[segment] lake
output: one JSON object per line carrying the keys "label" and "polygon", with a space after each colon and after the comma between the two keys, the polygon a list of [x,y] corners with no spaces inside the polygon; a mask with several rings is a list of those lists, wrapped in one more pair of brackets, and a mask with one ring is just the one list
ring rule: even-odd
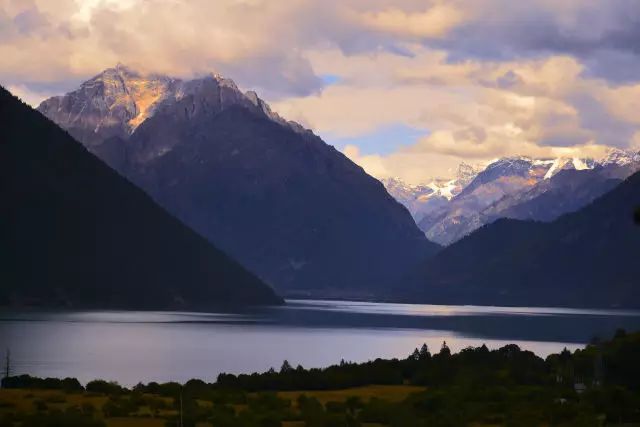
{"label": "lake", "polygon": [[141,382],[187,381],[190,377],[213,381],[220,372],[241,373],[278,369],[285,358],[294,366],[321,367],[336,363],[343,359],[349,361],[365,361],[377,358],[405,357],[414,349],[426,342],[432,352],[437,352],[444,340],[454,352],[468,346],[486,345],[493,349],[512,342],[543,357],[566,347],[572,350],[582,346],[594,337],[610,337],[617,328],[640,330],[640,311],[545,308],[418,305],[338,301],[291,300],[283,307],[254,308],[211,313],[179,312],[85,311],[0,311],[0,351],[10,347],[14,374],[28,373],[35,376],[76,377],[83,383],[96,378],[114,380],[128,386]]}

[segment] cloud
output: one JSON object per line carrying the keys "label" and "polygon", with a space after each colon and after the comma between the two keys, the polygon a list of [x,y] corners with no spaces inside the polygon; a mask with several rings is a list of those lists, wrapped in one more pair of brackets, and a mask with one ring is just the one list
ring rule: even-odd
{"label": "cloud", "polygon": [[[508,0],[487,0],[476,2],[463,2],[466,6],[465,13],[469,18],[448,37],[430,45],[447,50],[453,61],[472,58],[487,60],[509,60],[526,57],[542,57],[550,55],[567,55],[577,58],[587,65],[586,72],[591,75],[617,82],[639,81],[639,66],[640,48],[637,42],[640,38],[640,6],[636,0],[567,0],[563,1],[537,0],[525,2],[515,2]],[[618,64],[627,68],[621,68],[605,63],[613,59]]]}
{"label": "cloud", "polygon": [[461,161],[482,162],[501,156],[526,155],[535,157],[574,156],[600,156],[607,146],[630,147],[634,133],[640,128],[634,106],[640,98],[640,86],[632,84],[613,86],[602,80],[584,75],[584,65],[571,56],[554,56],[513,61],[489,61],[471,60],[459,63],[446,61],[446,53],[413,45],[411,57],[399,57],[387,52],[370,55],[345,55],[337,51],[310,55],[312,65],[325,71],[331,69],[341,77],[340,82],[317,95],[288,99],[275,104],[276,108],[287,116],[300,117],[310,126],[347,138],[379,132],[398,123],[429,131],[414,144],[407,146],[400,145],[395,153],[365,155],[349,147],[349,156],[376,177],[397,176],[415,180],[444,175]]}
{"label": "cloud", "polygon": [[384,158],[379,155],[361,155],[359,147],[352,145],[348,145],[343,148],[343,153],[350,159],[361,166],[370,175],[378,177],[386,177],[391,176],[391,172],[384,166]]}
{"label": "cloud", "polygon": [[33,90],[27,86],[23,85],[9,85],[7,88],[12,94],[20,98],[24,102],[33,106],[37,106],[42,100],[57,94],[53,92]]}
{"label": "cloud", "polygon": [[[338,141],[357,141],[361,150],[348,149],[350,156],[375,175],[393,174],[413,180],[446,173],[462,160],[478,161],[503,155],[524,154],[543,156],[559,153],[593,153],[606,145],[622,147],[637,146],[640,127],[638,116],[640,93],[640,6],[637,0],[532,0],[524,2],[509,0],[286,0],[0,0],[0,81],[32,103],[52,93],[63,92],[119,61],[138,69],[185,77],[216,71],[235,79],[241,87],[257,89],[280,113]],[[379,141],[388,129],[425,129],[423,137],[380,145]],[[374,149],[384,146],[398,147],[392,152]]]}
{"label": "cloud", "polygon": [[386,9],[382,11],[365,13],[362,17],[362,21],[365,26],[380,31],[405,36],[421,38],[442,38],[454,28],[463,21],[464,17],[462,11],[448,4],[436,4],[425,11],[414,13],[409,13],[397,8]]}
{"label": "cloud", "polygon": [[118,62],[122,62],[145,71],[152,71],[187,77],[215,70],[235,77],[243,86],[259,88],[274,97],[284,95],[306,95],[320,90],[324,84],[311,68],[303,50],[294,46],[299,40],[304,42],[303,27],[287,28],[286,22],[298,22],[301,1],[277,2],[220,0],[216,2],[201,0],[179,1],[149,0],[125,3],[94,2],[91,8],[80,10],[75,3],[62,0],[36,0],[28,3],[2,0],[0,16],[0,80],[14,84],[32,80],[46,81],[67,80],[72,77],[86,78]]}

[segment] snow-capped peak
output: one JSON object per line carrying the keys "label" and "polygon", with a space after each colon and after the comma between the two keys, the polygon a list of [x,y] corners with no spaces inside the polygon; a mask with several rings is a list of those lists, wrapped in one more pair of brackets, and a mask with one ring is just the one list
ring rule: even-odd
{"label": "snow-capped peak", "polygon": [[487,166],[480,165],[478,164],[474,165],[463,162],[461,162],[457,170],[456,177],[459,184],[464,185],[468,184],[476,176]]}
{"label": "snow-capped peak", "polygon": [[572,162],[573,166],[576,170],[581,170],[592,169],[593,167],[593,161],[589,162],[590,159],[589,159],[572,158]]}
{"label": "snow-capped peak", "polygon": [[592,169],[596,166],[596,162],[590,158],[582,158],[574,157],[570,158],[566,157],[559,157],[550,161],[551,165],[544,176],[544,179],[550,179],[561,170],[566,169],[583,170]]}
{"label": "snow-capped peak", "polygon": [[451,200],[459,191],[457,191],[460,186],[457,179],[453,179],[445,182],[439,182],[433,181],[426,186],[433,190],[432,196],[438,196],[446,198],[447,200]]}
{"label": "snow-capped peak", "polygon": [[604,165],[602,166],[613,165],[624,166],[634,162],[640,162],[640,151],[624,150],[616,148],[609,148],[606,153],[604,157],[599,160],[599,164]]}
{"label": "snow-capped peak", "polygon": [[94,129],[92,134],[83,133],[80,137],[87,146],[100,143],[107,138],[117,136],[126,139],[145,121],[164,108],[191,96],[199,101],[203,111],[217,111],[236,105],[240,105],[252,111],[260,112],[270,119],[300,133],[308,132],[297,123],[284,120],[253,92],[243,93],[237,86],[234,81],[214,72],[191,80],[183,80],[158,74],[140,72],[121,63],[107,69],[82,84],[80,88],[63,96],[53,97],[45,100],[37,109],[64,128],[73,128]]}

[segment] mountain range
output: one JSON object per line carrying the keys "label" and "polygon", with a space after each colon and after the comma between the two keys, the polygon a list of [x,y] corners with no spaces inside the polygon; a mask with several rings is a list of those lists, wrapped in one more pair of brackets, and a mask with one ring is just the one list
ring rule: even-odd
{"label": "mountain range", "polygon": [[391,283],[402,273],[438,250],[439,246],[428,241],[405,208],[388,194],[382,184],[310,131],[277,115],[253,92],[241,92],[233,81],[214,74],[191,80],[146,74],[118,65],[99,74],[68,94],[44,101],[37,109],[69,132],[100,158],[150,195],[154,200],[187,225],[236,259],[276,289],[288,295],[367,295]]}
{"label": "mountain range", "polygon": [[[214,74],[191,80],[141,73],[120,65],[102,72],[68,94],[44,101],[37,109],[80,141],[84,148],[51,123],[4,92],[5,116],[10,119],[2,182],[7,206],[3,210],[3,272],[11,285],[0,301],[53,300],[72,305],[184,306],[217,302],[274,303],[281,301],[264,282],[288,296],[383,298],[411,302],[492,304],[638,307],[637,266],[632,255],[640,240],[632,215],[640,200],[640,153],[613,149],[600,159],[506,157],[480,165],[461,164],[453,177],[410,187],[397,179],[376,180],[312,132],[275,114],[254,92],[242,92],[233,81]],[[444,250],[430,239],[447,246]]]}
{"label": "mountain range", "polygon": [[634,222],[634,211],[640,204],[640,171],[630,177],[610,191],[576,212],[566,214],[549,223],[508,219],[500,219],[479,229],[427,260],[416,270],[409,274],[394,297],[414,302],[496,305],[615,307],[640,307],[640,265],[637,261],[637,254],[640,247],[640,228]]}
{"label": "mountain range", "polygon": [[154,309],[207,308],[221,304],[277,304],[283,301],[265,283],[158,206],[152,199],[91,154],[62,129],[0,87],[0,116],[2,120],[2,141],[0,145],[0,259],[0,305]]}
{"label": "mountain range", "polygon": [[450,197],[437,197],[437,192],[425,193],[425,188],[430,189],[436,186],[437,182],[426,185],[409,186],[396,179],[382,181],[393,196],[410,209],[419,226],[429,239],[444,245],[449,245],[484,225],[501,218],[527,219],[550,222],[565,213],[576,211],[614,187],[640,168],[640,153],[615,149],[611,149],[606,156],[598,160],[573,158],[535,159],[524,157],[511,157],[498,159],[480,167],[463,166],[465,170],[474,171],[464,175],[465,179],[454,178],[446,184],[456,183],[455,191],[448,193]]}
{"label": "mountain range", "polygon": [[459,166],[454,178],[450,179],[434,179],[428,183],[415,185],[409,185],[398,178],[382,178],[381,181],[387,190],[391,195],[408,209],[414,219],[418,221],[431,212],[445,206],[467,186],[477,175],[483,168],[479,166],[470,165],[463,162]]}

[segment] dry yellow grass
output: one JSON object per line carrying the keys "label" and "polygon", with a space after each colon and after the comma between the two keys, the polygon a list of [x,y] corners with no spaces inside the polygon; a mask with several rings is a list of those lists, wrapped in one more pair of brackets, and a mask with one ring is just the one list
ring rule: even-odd
{"label": "dry yellow grass", "polygon": [[165,420],[157,418],[148,418],[126,417],[120,418],[110,418],[105,420],[108,427],[164,427],[165,423]]}
{"label": "dry yellow grass", "polygon": [[[71,406],[81,406],[86,403],[90,403],[98,412],[100,417],[103,405],[107,402],[108,397],[88,393],[68,394],[60,391],[0,389],[0,415],[8,411],[19,411],[28,413],[36,410],[35,402],[41,401],[45,403],[49,409],[54,408],[64,410]],[[338,390],[318,391],[301,391],[279,392],[277,396],[291,401],[294,406],[298,397],[303,394],[317,398],[323,404],[332,401],[344,401],[350,397],[356,396],[365,401],[375,398],[396,402],[404,399],[412,393],[423,391],[422,387],[404,385],[390,386],[382,386],[376,385]],[[150,408],[143,406],[138,411],[139,417],[128,417],[106,418],[105,421],[108,427],[161,427],[165,425],[165,419],[152,416]],[[174,416],[178,413],[173,409],[164,409],[157,415],[166,416]],[[304,427],[304,422],[284,422],[282,427]],[[237,412],[246,409],[246,405],[234,405]],[[363,427],[385,427],[378,424],[363,424]],[[171,398],[162,398],[168,404],[173,403]],[[206,423],[202,423],[197,427],[213,427]],[[211,406],[210,402],[200,401],[205,406]]]}
{"label": "dry yellow grass", "polygon": [[[40,401],[44,402],[49,408],[64,410],[70,406],[80,406],[85,403],[89,403],[99,410],[108,399],[104,396],[96,396],[88,394],[69,394],[59,391],[35,390],[9,389],[0,389],[0,407],[5,403],[11,404],[14,409],[21,411],[28,412],[35,409],[35,402]],[[0,412],[4,409],[0,408]]]}
{"label": "dry yellow grass", "polygon": [[298,397],[302,394],[317,398],[321,403],[325,404],[331,401],[344,401],[350,397],[355,396],[364,401],[368,401],[373,397],[393,402],[400,402],[412,393],[424,391],[423,387],[403,385],[373,385],[371,386],[360,387],[338,390],[316,391],[299,391],[279,392],[278,396],[284,399],[290,400],[295,403]]}

